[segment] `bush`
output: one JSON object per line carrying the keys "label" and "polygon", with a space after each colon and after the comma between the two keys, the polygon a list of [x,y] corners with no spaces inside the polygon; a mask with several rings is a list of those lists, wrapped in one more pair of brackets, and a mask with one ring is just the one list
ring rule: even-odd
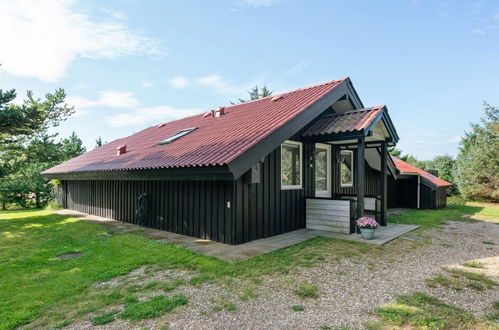
{"label": "bush", "polygon": [[45,208],[45,209],[50,210],[58,210],[63,208],[62,204],[58,201],[54,200],[52,200],[48,202],[46,207]]}

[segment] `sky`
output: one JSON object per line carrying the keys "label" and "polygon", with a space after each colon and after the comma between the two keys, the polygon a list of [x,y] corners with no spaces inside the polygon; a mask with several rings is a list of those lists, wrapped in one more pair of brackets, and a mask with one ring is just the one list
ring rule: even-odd
{"label": "sky", "polygon": [[386,105],[400,137],[398,148],[421,159],[429,159],[440,154],[457,155],[460,138],[469,127],[470,122],[477,122],[482,114],[483,101],[499,106],[499,1],[437,1],[415,0],[381,1],[238,0],[188,1],[121,0],[117,1],[0,0],[0,29],[3,33],[0,45],[0,89],[17,89],[19,104],[30,89],[40,98],[58,88],[65,88],[68,104],[75,106],[76,113],[54,130],[62,139],[75,131],[88,149],[94,148],[96,137],[109,141],[132,134],[148,126],[213,109],[246,96],[250,87],[266,85],[276,93],[349,76],[365,106]]}

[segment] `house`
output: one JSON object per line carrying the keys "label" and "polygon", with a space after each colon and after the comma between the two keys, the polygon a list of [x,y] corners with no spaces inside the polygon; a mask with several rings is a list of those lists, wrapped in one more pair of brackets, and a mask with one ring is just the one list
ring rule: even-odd
{"label": "house", "polygon": [[452,184],[406,162],[393,156],[391,156],[398,171],[397,180],[389,180],[389,190],[388,207],[418,208],[425,209],[434,209],[446,206],[447,190]]}
{"label": "house", "polygon": [[386,225],[386,212],[388,201],[388,180],[396,180],[397,171],[393,161],[388,155],[387,148],[396,144],[399,138],[385,106],[364,107],[349,78],[345,78],[244,103],[216,109],[197,115],[149,127],[133,135],[116,140],[43,172],[45,176],[61,180],[63,189],[62,203],[65,208],[163,230],[231,244],[238,244],[306,227],[348,233],[355,232],[355,219],[366,214],[373,214],[382,225]]}

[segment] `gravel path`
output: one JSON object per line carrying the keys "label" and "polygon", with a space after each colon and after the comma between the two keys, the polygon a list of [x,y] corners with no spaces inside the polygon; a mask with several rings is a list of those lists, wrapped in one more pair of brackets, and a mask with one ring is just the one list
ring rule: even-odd
{"label": "gravel path", "polygon": [[[424,284],[424,280],[445,272],[442,268],[474,259],[499,256],[499,225],[487,222],[450,222],[441,229],[418,231],[413,237],[423,239],[419,242],[406,239],[398,239],[386,245],[386,252],[375,258],[365,255],[332,262],[324,262],[316,267],[302,268],[296,273],[286,276],[282,275],[263,278],[262,284],[255,286],[256,297],[244,302],[240,300],[238,291],[233,289],[249,283],[236,283],[228,288],[212,284],[204,284],[199,287],[183,286],[177,290],[187,296],[189,303],[172,314],[168,314],[161,318],[131,324],[123,320],[117,320],[101,328],[115,329],[122,328],[159,328],[163,325],[169,325],[171,329],[280,329],[284,328],[297,329],[318,329],[322,327],[335,327],[362,328],[365,322],[376,320],[371,313],[376,307],[395,301],[397,294],[408,294],[417,291],[425,292],[448,303],[461,307],[478,315],[490,312],[491,301],[499,301],[499,287],[477,292],[467,287],[461,291],[442,288],[429,288]],[[293,289],[302,281],[314,282],[319,288],[319,297],[302,299],[293,293]],[[212,307],[226,301],[236,303],[237,310],[214,312]],[[70,325],[68,328],[90,328],[92,323],[88,321]],[[290,309],[294,305],[304,306],[304,311],[295,312]],[[493,241],[496,245],[482,244],[483,241]]]}

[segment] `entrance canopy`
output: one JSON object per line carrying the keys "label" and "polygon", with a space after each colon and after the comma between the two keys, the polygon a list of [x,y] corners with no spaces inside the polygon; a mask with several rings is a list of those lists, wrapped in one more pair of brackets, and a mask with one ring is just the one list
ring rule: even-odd
{"label": "entrance canopy", "polygon": [[[395,167],[388,158],[388,146],[393,146],[400,140],[388,113],[387,107],[382,105],[373,107],[324,115],[320,117],[307,128],[302,134],[302,138],[307,142],[328,144],[334,147],[336,161],[332,165],[332,171],[336,178],[335,183],[336,187],[335,191],[339,192],[336,197],[341,199],[350,198],[355,193],[356,212],[354,218],[359,218],[363,216],[365,210],[371,210],[371,199],[376,206],[379,198],[380,208],[380,214],[379,218],[381,225],[386,225],[387,191],[387,170],[390,169],[394,177],[396,173]],[[349,184],[344,186],[349,188],[343,189],[339,182],[342,150],[355,150],[355,155],[350,151],[350,163],[356,163],[352,170],[353,177]],[[366,180],[365,161],[373,168],[379,169],[379,195],[374,199],[370,196],[366,196]],[[376,215],[378,207],[374,206]],[[324,200],[318,203],[329,203]]]}
{"label": "entrance canopy", "polygon": [[306,139],[310,139],[316,142],[328,142],[341,141],[340,144],[346,144],[350,141],[355,144],[359,138],[365,138],[366,143],[378,141],[386,141],[390,146],[396,144],[399,139],[388,113],[386,106],[377,106],[368,108],[329,115],[325,115],[321,117],[301,135]]}

